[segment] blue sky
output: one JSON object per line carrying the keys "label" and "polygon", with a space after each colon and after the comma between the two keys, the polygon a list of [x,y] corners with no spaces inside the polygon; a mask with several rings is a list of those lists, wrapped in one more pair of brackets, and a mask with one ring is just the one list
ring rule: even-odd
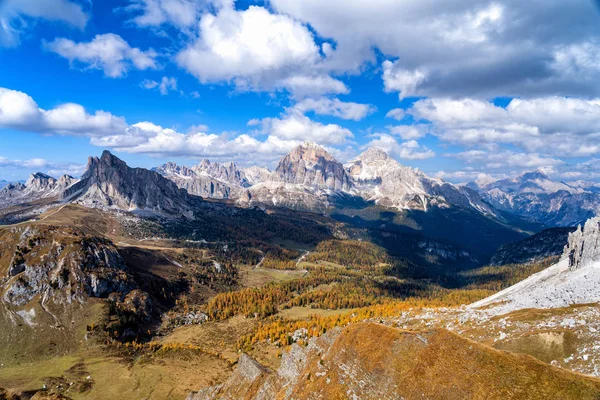
{"label": "blue sky", "polygon": [[319,1],[273,0],[266,2],[219,0],[27,0],[0,0],[0,180],[26,179],[32,171],[81,174],[88,157],[108,148],[134,166],[152,167],[169,160],[191,165],[202,158],[273,167],[281,156],[306,138],[321,144],[345,162],[370,145],[381,146],[402,163],[454,182],[509,176],[540,168],[558,180],[600,180],[600,13],[596,3],[586,0],[561,1],[473,0],[442,1],[388,0]]}

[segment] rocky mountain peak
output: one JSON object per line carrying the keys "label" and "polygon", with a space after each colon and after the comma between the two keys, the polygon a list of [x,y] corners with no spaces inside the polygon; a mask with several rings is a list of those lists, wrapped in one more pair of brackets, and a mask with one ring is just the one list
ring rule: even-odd
{"label": "rocky mountain peak", "polygon": [[296,147],[284,157],[283,157],[274,171],[276,179],[283,182],[334,190],[348,190],[351,186],[350,180],[342,164],[339,162],[322,147],[314,143],[308,141]]}
{"label": "rocky mountain peak", "polygon": [[62,197],[67,200],[74,201],[93,207],[112,207],[132,211],[141,210],[163,214],[191,216],[194,202],[201,199],[189,195],[184,189],[179,189],[177,185],[156,172],[141,168],[130,168],[126,163],[105,150],[100,158],[94,157],[89,159],[87,170],[82,177],[80,181],[63,192]]}
{"label": "rocky mountain peak", "polygon": [[174,176],[178,176],[188,178],[195,177],[196,173],[191,169],[186,166],[180,166],[173,162],[168,162],[158,167],[153,169],[155,171],[166,177]]}
{"label": "rocky mountain peak", "polygon": [[600,260],[600,217],[595,217],[587,220],[582,230],[581,225],[578,226],[577,230],[569,235],[568,243],[564,249],[563,257],[568,259],[569,263],[569,268],[572,270],[580,269]]}
{"label": "rocky mountain peak", "polygon": [[292,149],[288,155],[291,159],[296,161],[303,160],[308,163],[316,163],[320,157],[328,161],[335,161],[334,157],[329,154],[323,147],[313,142],[306,141]]}
{"label": "rocky mountain peak", "polygon": [[266,181],[271,176],[271,172],[268,168],[256,166],[252,166],[244,169],[244,173],[246,177],[251,185]]}
{"label": "rocky mountain peak", "polygon": [[383,149],[379,147],[369,147],[369,148],[357,156],[355,160],[370,161],[384,161],[390,159],[390,157],[387,152]]}
{"label": "rocky mountain peak", "polygon": [[525,172],[519,176],[519,179],[524,181],[531,180],[542,179],[546,180],[550,178],[543,171],[539,170],[535,171]]}
{"label": "rocky mountain peak", "polygon": [[204,159],[196,166],[192,168],[197,174],[209,176],[217,180],[236,186],[249,187],[250,185],[243,171],[233,162],[227,162],[223,163],[219,162],[212,162],[208,159]]}
{"label": "rocky mountain peak", "polygon": [[50,190],[56,183],[56,179],[50,176],[40,172],[31,175],[25,185],[29,190],[38,192],[43,191]]}

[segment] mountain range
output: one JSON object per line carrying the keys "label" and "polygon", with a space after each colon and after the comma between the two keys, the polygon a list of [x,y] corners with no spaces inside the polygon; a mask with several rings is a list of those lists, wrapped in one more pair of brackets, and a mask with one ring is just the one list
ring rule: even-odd
{"label": "mountain range", "polygon": [[600,209],[599,184],[581,181],[570,183],[552,181],[545,173],[540,171],[526,172],[514,178],[503,179],[482,184],[471,182],[464,186],[477,190],[484,200],[499,211],[515,215],[530,221],[542,224],[548,227],[562,227],[575,226],[596,215]]}
{"label": "mountain range", "polygon": [[[242,168],[232,162],[212,162],[206,159],[191,167],[170,162],[152,169],[155,174],[137,169],[129,179],[114,183],[117,188],[115,193],[106,193],[113,185],[92,188],[87,194],[78,193],[79,202],[123,208],[189,215],[189,206],[180,201],[182,194],[158,178],[158,174],[193,196],[232,201],[244,206],[272,206],[324,213],[336,207],[342,208],[349,202],[363,202],[395,210],[427,210],[459,207],[501,220],[511,216],[547,227],[575,226],[594,216],[600,208],[600,185],[583,181],[569,183],[553,181],[541,171],[527,172],[516,177],[488,182],[472,182],[462,185],[456,185],[428,176],[419,170],[402,165],[380,148],[369,148],[345,165],[338,161],[322,147],[310,142],[305,142],[283,157],[273,171],[260,167]],[[69,200],[84,185],[78,183],[77,189],[65,191],[77,181],[68,174],[57,179],[37,172],[25,183],[5,183],[0,192],[0,204],[9,205],[56,197]],[[89,181],[90,169],[108,163],[114,168],[125,168],[124,163],[120,164],[105,152],[99,161],[91,161],[81,181]],[[142,193],[141,188],[148,185],[162,185],[157,194],[149,191]],[[113,194],[120,198],[115,201],[109,199]],[[109,174],[105,178],[115,177]]]}
{"label": "mountain range", "polygon": [[428,177],[420,171],[400,164],[381,149],[371,147],[345,166],[339,162],[322,147],[310,142],[305,142],[294,149],[280,161],[273,171],[261,167],[241,168],[232,162],[222,163],[203,160],[196,166],[188,167],[169,162],[150,171],[139,168],[133,170],[107,151],[99,158],[90,158],[86,171],[79,181],[66,175],[58,179],[39,173],[33,174],[25,184],[8,184],[0,193],[0,199],[5,205],[47,198],[55,198],[100,206],[183,214],[190,209],[181,198],[185,196],[182,191],[175,190],[174,185],[191,195],[208,198],[233,200],[242,205],[259,205],[276,206],[308,211],[325,211],[328,207],[335,206],[341,199],[356,198],[396,210],[411,209],[426,211],[433,207],[445,208],[455,206],[474,209],[483,214],[495,216],[495,210],[483,202],[476,191]]}

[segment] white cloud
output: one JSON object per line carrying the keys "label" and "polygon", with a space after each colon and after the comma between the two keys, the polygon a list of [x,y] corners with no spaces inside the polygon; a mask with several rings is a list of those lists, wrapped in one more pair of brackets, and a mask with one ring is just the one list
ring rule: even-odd
{"label": "white cloud", "polygon": [[442,170],[435,173],[434,174],[435,177],[450,181],[464,183],[474,181],[479,184],[484,185],[506,177],[506,175],[502,174],[488,174],[483,172],[471,170],[467,170],[447,171]]}
{"label": "white cloud", "polygon": [[140,85],[140,87],[144,88],[145,89],[153,89],[157,87],[158,87],[159,83],[155,81],[146,79],[147,80],[142,81]]}
{"label": "white cloud", "polygon": [[427,135],[429,126],[425,124],[417,124],[415,125],[408,125],[388,126],[390,133],[395,136],[398,136],[405,140],[418,139],[423,137]]}
{"label": "white cloud", "polygon": [[375,138],[363,148],[372,147],[379,147],[385,150],[394,157],[402,159],[413,160],[421,160],[431,158],[435,156],[435,152],[424,146],[420,145],[417,141],[413,140],[406,141],[399,143],[396,139],[389,135],[385,134],[374,134]]}
{"label": "white cloud", "polygon": [[505,109],[485,101],[470,99],[457,100],[447,99],[426,99],[417,101],[409,111],[416,119],[423,119],[431,122],[432,126],[431,132],[444,141],[468,145],[505,144],[517,145],[529,151],[537,152],[541,151],[560,156],[587,156],[600,153],[600,100],[590,100],[556,97],[546,97],[530,99],[513,99]]}
{"label": "white cloud", "polygon": [[211,1],[187,0],[130,0],[130,4],[124,10],[136,14],[132,19],[132,22],[139,27],[157,27],[166,24],[170,24],[180,28],[186,28],[191,26],[197,22],[200,12],[206,7],[210,5]]}
{"label": "white cloud", "polygon": [[564,164],[564,161],[556,158],[548,157],[533,153],[519,153],[507,150],[496,152],[490,152],[479,150],[473,150],[452,154],[448,154],[448,156],[462,160],[470,164],[478,164],[490,169],[515,169],[515,168],[532,170],[547,167],[556,167]]}
{"label": "white cloud", "polygon": [[177,55],[178,64],[199,79],[202,83],[221,82],[231,82],[241,91],[288,89],[298,96],[329,93],[347,93],[348,89],[342,82],[327,75],[319,66],[323,59],[312,33],[304,25],[285,15],[271,13],[265,8],[254,5],[243,11],[234,10],[233,4],[223,5],[216,14],[206,13],[202,16],[199,25],[198,38]]}
{"label": "white cloud", "polygon": [[[103,147],[131,153],[139,153],[163,156],[209,157],[229,160],[234,159],[255,163],[259,161],[272,162],[302,142],[298,140],[288,140],[270,135],[263,142],[244,133],[231,139],[226,135],[209,134],[195,129],[186,134],[148,122],[141,122],[131,126],[125,134],[92,138],[92,144]],[[252,160],[247,159],[251,153]]]}
{"label": "white cloud", "polygon": [[350,6],[346,0],[270,0],[274,10],[291,16],[311,26],[318,35],[335,43],[335,48],[327,45],[327,67],[332,71],[360,73],[365,63],[375,63],[377,54],[384,54],[387,60],[383,65],[384,84],[387,91],[399,92],[400,96],[458,97],[537,96],[556,94],[567,96],[600,96],[600,86],[597,49],[600,38],[598,27],[598,11],[594,1],[582,1],[546,0],[541,7],[537,2],[517,0],[428,0],[401,0],[353,1]]}
{"label": "white cloud", "polygon": [[[177,91],[177,79],[173,77],[169,77],[163,76],[160,82],[152,80],[144,80],[140,85],[142,88],[152,90],[150,89],[156,89],[157,87],[161,94],[162,95],[167,95],[169,91]],[[197,98],[192,92],[192,97]],[[193,92],[195,93],[199,96],[198,92]]]}
{"label": "white cloud", "polygon": [[0,46],[9,47],[15,46],[19,44],[21,35],[28,30],[31,21],[38,19],[63,22],[76,28],[83,30],[87,23],[89,16],[79,4],[66,0],[2,0],[0,3]]}
{"label": "white cloud", "polygon": [[[341,81],[330,76],[326,75],[316,75],[309,73],[305,75],[294,75],[273,83],[274,86],[278,89],[288,89],[295,97],[300,98],[308,96],[327,94],[346,94],[350,93],[350,89]],[[238,87],[248,89],[249,87],[242,82],[238,82],[238,84],[243,83]]]}
{"label": "white cloud", "polygon": [[398,62],[392,62],[387,60],[383,62],[383,74],[384,88],[386,92],[391,92],[395,91],[400,92],[400,99],[418,94],[417,87],[425,81],[426,75],[422,70],[409,70],[398,67]]}
{"label": "white cloud", "polygon": [[299,141],[310,140],[325,145],[336,145],[343,144],[354,137],[351,131],[336,124],[324,124],[314,121],[297,111],[292,109],[280,118],[265,118],[261,121],[263,132],[282,139]]}
{"label": "white cloud", "polygon": [[71,64],[77,62],[87,66],[87,68],[103,70],[105,75],[109,77],[116,78],[124,76],[131,69],[145,70],[158,68],[156,61],[157,53],[151,49],[144,51],[137,48],[133,48],[123,39],[118,35],[110,33],[108,34],[96,35],[92,41],[77,43],[69,39],[63,38],[58,38],[51,42],[45,43],[45,48],[69,60]]}
{"label": "white cloud", "polygon": [[4,88],[0,88],[0,128],[6,128],[43,133],[54,133],[79,136],[96,136],[108,134],[124,130],[127,126],[124,119],[115,116],[105,111],[97,111],[93,114],[88,114],[80,104],[67,103],[50,110],[41,109],[33,99],[25,93]]}
{"label": "white cloud", "polygon": [[6,167],[26,170],[32,172],[38,172],[43,171],[52,176],[58,176],[66,174],[76,176],[82,174],[86,165],[69,163],[58,163],[41,158],[34,158],[25,160],[11,159],[1,156],[0,157],[0,167]]}
{"label": "white cloud", "polygon": [[395,119],[399,121],[403,119],[404,118],[406,114],[404,109],[400,108],[396,108],[391,110],[386,114],[386,118],[391,118]]}
{"label": "white cloud", "polygon": [[250,160],[254,163],[261,161],[272,162],[305,140],[312,140],[325,145],[338,145],[346,143],[353,137],[352,132],[336,124],[323,124],[312,120],[297,111],[290,110],[279,118],[268,118],[252,121],[251,126],[260,125],[262,130],[259,134],[267,136],[263,141],[247,134],[228,133],[222,134],[207,133],[208,127],[204,125],[192,126],[186,134],[170,128],[164,128],[151,122],[145,121],[129,125],[124,118],[115,116],[105,111],[97,111],[93,114],[88,114],[81,105],[68,103],[49,110],[41,109],[35,101],[25,93],[8,89],[0,88],[0,128],[14,129],[31,132],[90,137],[91,144],[120,151],[167,156],[181,156],[229,158],[244,162]]}
{"label": "white cloud", "polygon": [[293,108],[301,113],[305,113],[311,111],[319,115],[327,115],[336,117],[347,120],[353,120],[358,121],[364,118],[376,110],[374,106],[367,104],[363,104],[352,102],[344,102],[336,98],[331,99],[324,97],[318,98],[307,98],[295,104]]}

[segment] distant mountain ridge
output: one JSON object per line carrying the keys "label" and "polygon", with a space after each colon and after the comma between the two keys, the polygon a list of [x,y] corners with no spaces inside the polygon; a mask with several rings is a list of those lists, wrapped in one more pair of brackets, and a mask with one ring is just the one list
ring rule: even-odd
{"label": "distant mountain ridge", "polygon": [[574,185],[569,183],[553,181],[542,171],[525,172],[517,177],[488,182],[482,185],[475,182],[470,182],[465,186],[478,191],[484,200],[499,210],[513,214],[530,221],[540,223],[550,227],[555,226],[564,227],[575,226],[598,214],[600,210],[600,199],[599,192],[594,184],[582,182]]}
{"label": "distant mountain ridge", "polygon": [[0,191],[0,204],[6,206],[43,199],[59,198],[62,192],[78,181],[69,175],[64,175],[57,179],[48,175],[39,172],[31,175],[25,183],[18,182],[14,183],[7,183]]}
{"label": "distant mountain ridge", "polygon": [[521,241],[505,244],[498,249],[492,258],[490,264],[496,266],[510,264],[523,264],[541,261],[547,258],[559,256],[563,253],[564,247],[568,242],[569,234],[577,229],[573,227],[560,227],[546,229]]}
{"label": "distant mountain ridge", "polygon": [[[428,211],[432,209],[451,209],[457,207],[493,218],[504,223],[514,220],[525,221],[536,226],[559,227],[574,226],[596,215],[600,209],[600,185],[584,181],[568,183],[554,181],[541,171],[528,172],[513,178],[492,181],[488,180],[456,185],[428,176],[421,171],[401,164],[380,148],[369,148],[345,165],[341,163],[321,146],[311,142],[304,142],[284,156],[273,171],[258,166],[243,168],[232,162],[212,162],[206,159],[191,167],[169,162],[151,170],[135,169],[131,173],[123,161],[111,163],[113,169],[125,174],[120,184],[116,182],[102,188],[91,189],[76,201],[129,210],[145,210],[167,214],[190,215],[190,204],[176,188],[183,189],[189,195],[222,200],[230,200],[242,206],[271,206],[323,213],[353,204],[376,205],[393,210]],[[69,199],[84,184],[67,175],[57,179],[37,172],[25,183],[9,183],[0,190],[0,205],[6,206],[44,199]],[[144,180],[156,189],[155,194],[141,188]],[[108,181],[117,175],[108,174],[100,178]],[[110,159],[108,151],[99,160]],[[88,171],[81,180],[88,180]],[[98,165],[109,165],[101,161]],[[88,168],[96,166],[93,162]]]}
{"label": "distant mountain ridge", "polygon": [[458,206],[474,210],[485,215],[497,216],[495,210],[483,201],[477,192],[469,188],[457,186],[428,176],[416,169],[404,166],[392,158],[382,148],[370,148],[345,165],[338,161],[322,147],[312,142],[304,142],[282,158],[273,172],[261,167],[239,168],[232,163],[212,163],[205,159],[196,167],[180,167],[173,163],[164,164],[155,170],[192,194],[211,198],[236,200],[241,204],[260,204],[301,210],[321,212],[349,198],[355,198],[398,210],[424,210],[433,207],[447,207]]}

